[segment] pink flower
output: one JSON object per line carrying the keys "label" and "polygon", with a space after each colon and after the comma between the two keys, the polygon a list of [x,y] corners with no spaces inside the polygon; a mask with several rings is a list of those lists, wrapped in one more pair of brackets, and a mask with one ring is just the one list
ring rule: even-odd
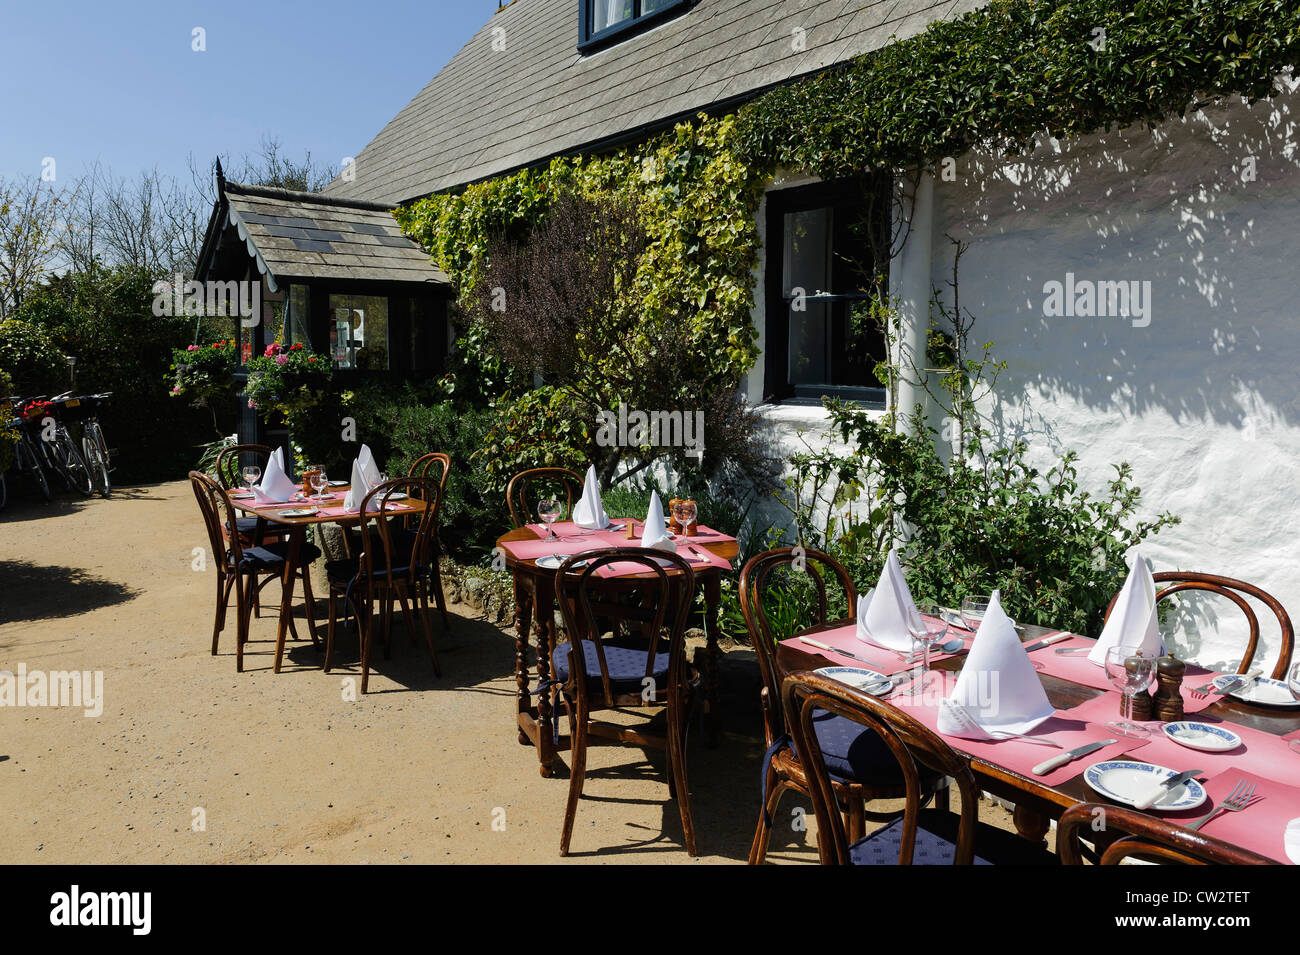
{"label": "pink flower", "polygon": [[248,407],[251,409],[257,409],[258,405],[253,399],[248,399]]}
{"label": "pink flower", "polygon": [[199,345],[192,344],[187,347],[187,351],[195,351],[200,350]]}
{"label": "pink flower", "polygon": [[282,354],[276,356],[275,360],[278,365],[285,365],[288,361],[288,357]]}
{"label": "pink flower", "polygon": [[181,386],[177,385],[173,387],[172,392],[175,393],[179,393],[181,390]]}
{"label": "pink flower", "polygon": [[278,347],[276,344],[272,343],[265,348],[264,355],[266,357],[270,357],[276,354]]}

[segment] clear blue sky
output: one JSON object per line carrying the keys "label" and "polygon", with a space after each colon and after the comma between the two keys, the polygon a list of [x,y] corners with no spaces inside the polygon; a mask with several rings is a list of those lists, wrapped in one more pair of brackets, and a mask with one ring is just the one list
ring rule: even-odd
{"label": "clear blue sky", "polygon": [[[306,149],[318,163],[338,167],[343,156],[354,156],[496,11],[497,0],[353,0],[192,2],[188,0],[4,1],[0,28],[0,178],[40,175],[44,157],[55,158],[58,184],[68,184],[96,159],[121,177],[152,168],[188,181],[187,153],[206,166],[218,152],[233,157],[256,154],[261,136],[278,136],[287,156],[300,161]],[[192,29],[206,30],[206,52],[192,51]]]}

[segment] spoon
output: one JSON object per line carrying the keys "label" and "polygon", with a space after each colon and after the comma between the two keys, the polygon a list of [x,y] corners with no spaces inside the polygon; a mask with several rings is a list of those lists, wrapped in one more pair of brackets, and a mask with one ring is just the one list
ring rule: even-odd
{"label": "spoon", "polygon": [[[931,647],[931,653],[951,653],[961,649],[964,645],[964,640],[958,638],[939,644],[937,644]],[[906,656],[909,659],[920,659],[923,655],[923,651],[914,651]]]}

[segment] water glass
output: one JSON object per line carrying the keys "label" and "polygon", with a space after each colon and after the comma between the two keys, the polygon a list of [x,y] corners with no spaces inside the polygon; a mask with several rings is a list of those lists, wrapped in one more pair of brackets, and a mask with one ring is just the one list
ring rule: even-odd
{"label": "water glass", "polygon": [[1108,722],[1107,727],[1125,736],[1136,738],[1145,738],[1150,735],[1146,728],[1130,721],[1132,710],[1132,699],[1135,694],[1149,685],[1154,674],[1154,659],[1145,657],[1141,653],[1130,648],[1116,646],[1108,649],[1105,659],[1105,671],[1110,682],[1123,693],[1121,715],[1124,719]]}
{"label": "water glass", "polygon": [[552,526],[554,522],[561,518],[565,512],[560,500],[553,499],[544,499],[539,502],[538,511],[539,518],[546,525],[548,538],[557,538]]}

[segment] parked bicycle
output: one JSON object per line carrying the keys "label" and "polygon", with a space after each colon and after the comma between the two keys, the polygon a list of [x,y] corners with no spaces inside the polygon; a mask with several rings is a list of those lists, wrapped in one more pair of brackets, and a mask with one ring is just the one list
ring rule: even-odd
{"label": "parked bicycle", "polygon": [[49,501],[51,497],[50,487],[42,463],[45,457],[37,438],[33,436],[31,423],[25,409],[31,404],[31,416],[36,417],[39,425],[39,417],[43,411],[41,405],[30,403],[19,397],[4,398],[15,417],[10,420],[9,424],[18,434],[18,440],[14,448],[15,458],[13,466],[13,473],[29,477],[45,501]]}
{"label": "parked bicycle", "polygon": [[81,432],[80,450],[82,459],[88,472],[93,489],[106,498],[111,492],[111,450],[108,446],[98,417],[101,410],[109,404],[112,392],[57,399],[60,417],[66,422],[80,424]]}

